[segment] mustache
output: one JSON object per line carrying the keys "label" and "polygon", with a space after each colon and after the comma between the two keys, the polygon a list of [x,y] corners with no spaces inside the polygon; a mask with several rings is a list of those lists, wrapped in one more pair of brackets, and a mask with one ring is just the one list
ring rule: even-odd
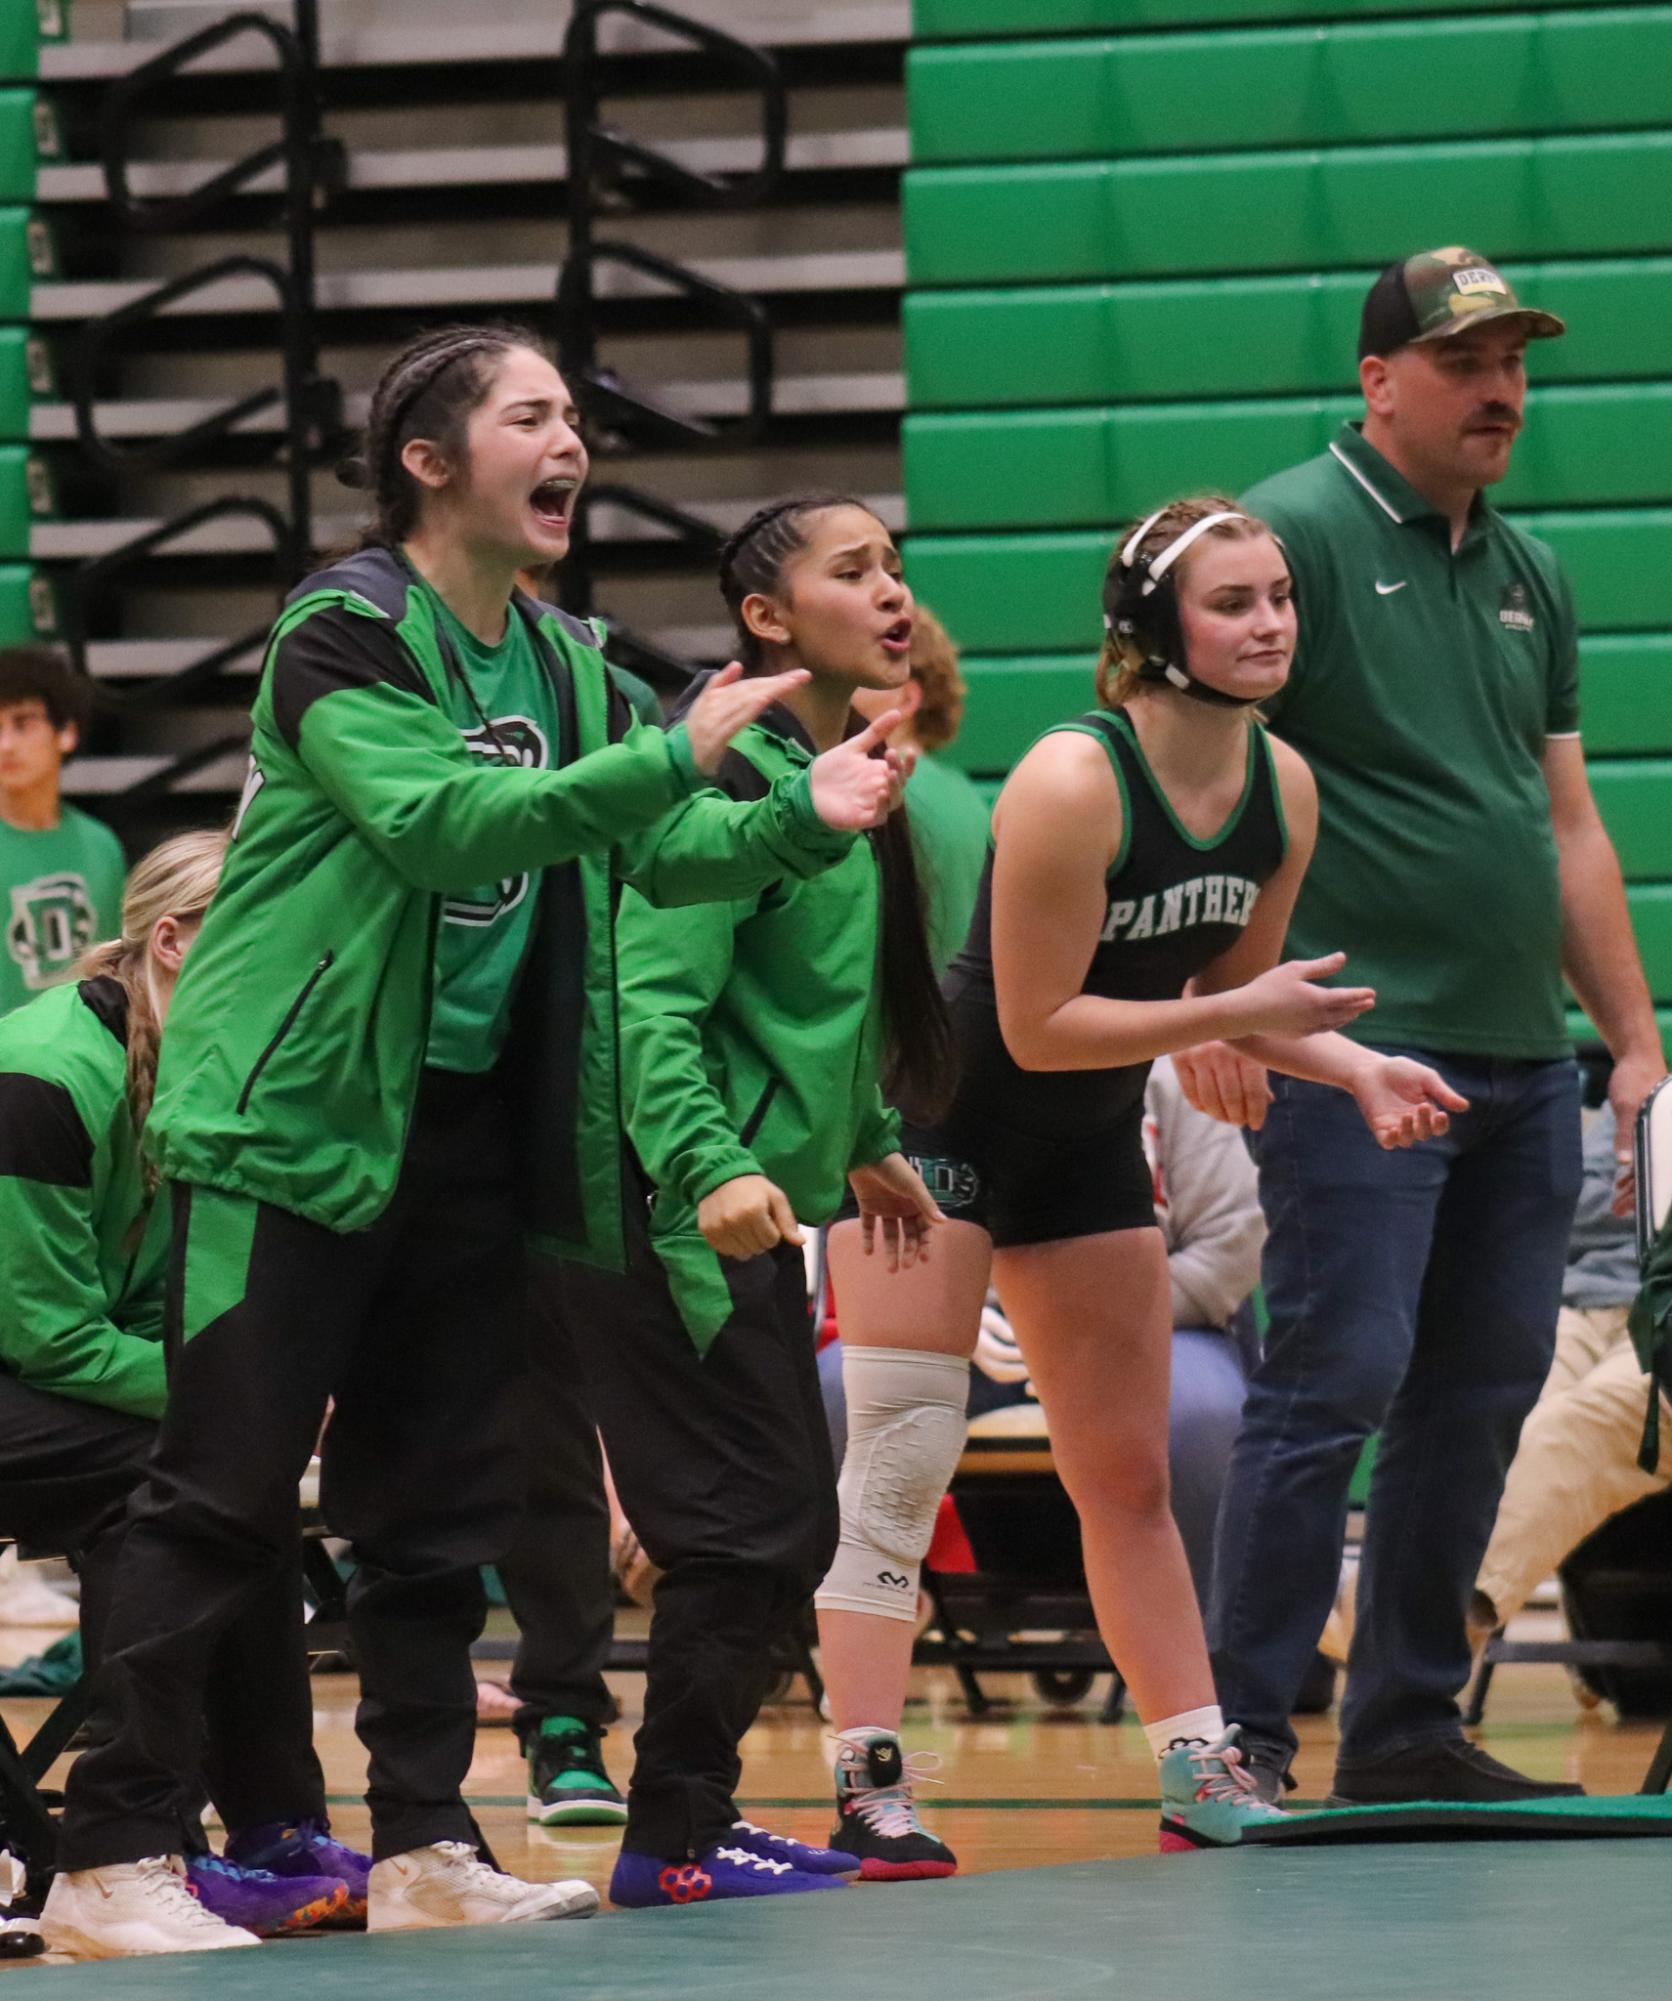
{"label": "mustache", "polygon": [[1473,415],[1470,421],[1471,427],[1487,423],[1503,423],[1519,429],[1522,417],[1513,407],[1503,403],[1495,403],[1484,406]]}

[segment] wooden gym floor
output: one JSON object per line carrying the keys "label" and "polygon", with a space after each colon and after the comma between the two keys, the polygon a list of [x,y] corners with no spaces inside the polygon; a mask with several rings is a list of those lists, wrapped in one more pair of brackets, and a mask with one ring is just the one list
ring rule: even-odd
{"label": "wooden gym floor", "polygon": [[[51,1980],[67,1999],[276,2001],[302,1978],[312,1992],[351,2001],[387,1996],[559,1995],[587,2001],[678,1995],[698,2001],[822,2001],[836,1981],[885,2001],[1005,2001],[1098,1994],[1130,2001],[1190,2001],[1219,1994],[1324,2001],[1559,2001],[1605,1988],[1618,2001],[1665,1995],[1672,1849],[1658,1841],[1398,1846],[1158,1858],[1154,1769],[1136,1724],[1101,1725],[1095,1695],[1073,1711],[1046,1708],[1023,1678],[991,1677],[989,1692],[1010,1701],[986,1720],[971,1719],[950,1673],[920,1672],[907,1722],[910,1746],[941,1758],[926,1808],[959,1853],[965,1874],[955,1883],[868,1887],[839,1897],[613,1916],[594,1923],[401,1938],[299,1940],[252,1954],[72,1969],[12,1961],[3,1970]],[[1594,1793],[1632,1793],[1640,1783],[1660,1729],[1579,1711],[1559,1668],[1501,1669],[1482,1736],[1496,1754],[1532,1773],[1577,1779]],[[525,1822],[521,1762],[508,1729],[482,1729],[469,1788],[483,1829],[505,1866],[530,1877],[583,1876],[605,1889],[617,1841],[611,1830],[542,1831]],[[799,1688],[766,1712],[746,1744],[742,1804],[751,1816],[810,1841],[829,1825],[827,1733]],[[352,1842],[366,1836],[352,1676],[316,1677],[316,1732],[339,1833]],[[1321,1801],[1333,1767],[1334,1719],[1303,1719],[1297,1803]],[[614,1775],[626,1779],[642,1682],[612,1677],[625,1714],[606,1745]],[[5,1704],[13,1731],[28,1733],[46,1705]],[[13,1656],[51,1635],[6,1635]]]}

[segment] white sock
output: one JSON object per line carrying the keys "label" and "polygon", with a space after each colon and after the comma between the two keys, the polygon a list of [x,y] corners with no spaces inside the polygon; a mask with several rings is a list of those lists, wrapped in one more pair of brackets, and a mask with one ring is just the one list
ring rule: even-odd
{"label": "white sock", "polygon": [[1173,1745],[1179,1742],[1215,1743],[1224,1735],[1225,1725],[1221,1709],[1217,1704],[1194,1709],[1144,1725],[1145,1734],[1151,1750],[1158,1762]]}

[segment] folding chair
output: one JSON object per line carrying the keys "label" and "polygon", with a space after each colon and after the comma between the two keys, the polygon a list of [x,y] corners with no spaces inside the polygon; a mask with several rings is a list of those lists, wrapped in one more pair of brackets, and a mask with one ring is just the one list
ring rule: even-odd
{"label": "folding chair", "polygon": [[1080,1702],[1102,1672],[1112,1677],[1101,1713],[1104,1722],[1120,1720],[1126,1687],[1098,1634],[1082,1567],[1078,1521],[1056,1472],[1044,1412],[1036,1403],[1000,1408],[974,1420],[950,1490],[977,1561],[976,1572],[924,1571],[923,1582],[936,1612],[932,1629],[915,1643],[914,1663],[952,1666],[973,1714],[984,1715],[992,1705],[979,1679],[980,1672],[1024,1672],[1042,1699],[1059,1707]]}

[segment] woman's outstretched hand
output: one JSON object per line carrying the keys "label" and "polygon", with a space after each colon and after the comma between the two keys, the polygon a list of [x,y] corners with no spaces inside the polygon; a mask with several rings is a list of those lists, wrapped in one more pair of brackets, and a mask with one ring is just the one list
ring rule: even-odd
{"label": "woman's outstretched hand", "polygon": [[764,711],[810,678],[805,669],[796,669],[773,675],[744,677],[742,665],[734,659],[711,677],[683,719],[698,769],[710,777],[717,773],[730,742]]}
{"label": "woman's outstretched hand", "polygon": [[930,1231],[946,1220],[918,1172],[902,1153],[895,1152],[876,1162],[851,1170],[848,1179],[859,1205],[863,1250],[866,1255],[874,1254],[879,1224],[889,1271],[900,1271],[929,1256]]}
{"label": "woman's outstretched hand", "polygon": [[1375,1005],[1375,989],[1360,987],[1334,987],[1321,984],[1342,970],[1347,956],[1339,951],[1311,961],[1288,961],[1249,982],[1235,997],[1242,1008],[1247,1026],[1239,1026],[1238,1034],[1265,1033],[1302,1036],[1340,1030]]}
{"label": "woman's outstretched hand", "polygon": [[1355,1076],[1350,1089],[1379,1145],[1386,1150],[1407,1149],[1422,1141],[1442,1136],[1449,1129],[1449,1114],[1467,1112],[1470,1103],[1447,1084],[1437,1071],[1410,1058],[1375,1057]]}

